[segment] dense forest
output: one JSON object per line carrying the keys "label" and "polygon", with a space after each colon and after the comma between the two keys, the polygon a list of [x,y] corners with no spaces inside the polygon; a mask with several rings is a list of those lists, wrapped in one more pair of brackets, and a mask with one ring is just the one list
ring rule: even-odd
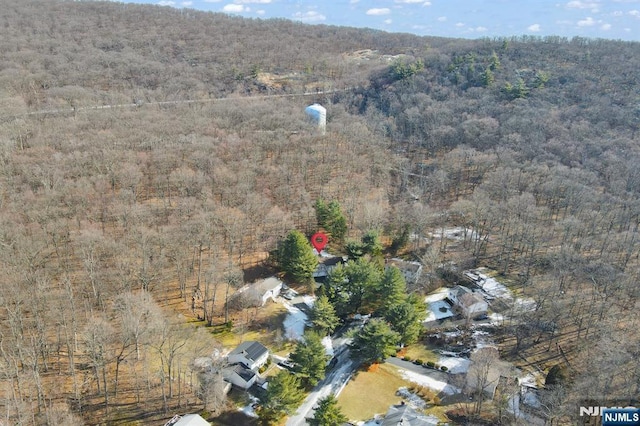
{"label": "dense forest", "polygon": [[[251,20],[183,9],[102,2],[0,0],[0,295],[0,423],[32,425],[159,423],[175,412],[203,405],[188,364],[220,344],[205,327],[197,328],[190,322],[229,323],[228,297],[265,264],[268,254],[292,228],[311,235],[316,229],[316,200],[338,200],[347,219],[350,239],[375,229],[389,241],[408,231],[411,237],[404,254],[422,261],[430,273],[412,292],[424,293],[445,280],[455,281],[465,267],[490,266],[512,281],[520,294],[536,300],[536,310],[513,313],[521,318],[502,326],[501,356],[516,363],[544,371],[561,365],[564,378],[546,390],[544,407],[549,421],[571,425],[583,398],[633,398],[640,394],[639,284],[640,226],[640,43],[560,37],[457,40],[327,26],[313,26],[282,20]],[[423,242],[430,233],[450,226],[472,230],[456,248]],[[305,118],[304,108],[315,101],[327,107],[327,133],[319,134]]]}

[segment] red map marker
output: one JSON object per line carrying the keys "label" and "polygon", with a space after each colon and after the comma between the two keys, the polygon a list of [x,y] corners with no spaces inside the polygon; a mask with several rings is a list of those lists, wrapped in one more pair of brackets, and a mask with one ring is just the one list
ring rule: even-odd
{"label": "red map marker", "polygon": [[325,234],[321,232],[316,232],[311,238],[311,243],[318,253],[318,255],[327,244],[328,240],[328,238]]}

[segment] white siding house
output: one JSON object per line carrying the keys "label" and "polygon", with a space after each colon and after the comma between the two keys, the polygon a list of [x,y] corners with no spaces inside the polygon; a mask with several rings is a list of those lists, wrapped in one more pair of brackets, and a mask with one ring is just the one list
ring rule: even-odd
{"label": "white siding house", "polygon": [[256,371],[267,362],[269,355],[268,349],[263,345],[258,342],[252,341],[248,341],[242,343],[228,354],[228,364],[241,364],[251,370]]}
{"label": "white siding house", "polygon": [[246,390],[250,388],[256,381],[258,377],[257,373],[245,367],[241,364],[237,364],[226,368],[223,372],[224,380],[242,389]]}

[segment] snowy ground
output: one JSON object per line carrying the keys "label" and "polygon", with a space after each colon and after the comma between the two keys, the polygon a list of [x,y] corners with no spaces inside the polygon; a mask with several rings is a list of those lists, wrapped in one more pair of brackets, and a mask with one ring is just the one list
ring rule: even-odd
{"label": "snowy ground", "polygon": [[536,377],[532,374],[528,374],[518,379],[521,386],[522,385],[537,388],[537,381]]}
{"label": "snowy ground", "polygon": [[437,363],[442,366],[446,366],[448,370],[447,371],[452,374],[458,374],[467,373],[469,369],[471,362],[469,359],[458,357],[440,357]]}
{"label": "snowy ground", "polygon": [[495,347],[495,343],[493,341],[490,336],[491,336],[489,332],[482,330],[475,330],[472,332],[472,336],[476,344],[476,349],[487,347]]}
{"label": "snowy ground", "polygon": [[493,278],[481,273],[482,268],[472,271],[480,278],[476,283],[481,287],[483,291],[493,298],[512,299],[513,296],[510,290],[505,286]]}
{"label": "snowy ground", "polygon": [[303,311],[287,302],[283,301],[282,303],[289,312],[283,323],[285,331],[285,338],[292,340],[300,340],[303,338],[304,330],[308,317]]}
{"label": "snowy ground", "polygon": [[426,296],[425,298],[425,302],[430,303],[437,301],[444,300],[447,296],[448,298],[448,293],[449,289],[445,287],[441,287],[432,293]]}
{"label": "snowy ground", "polygon": [[454,228],[444,228],[429,234],[430,237],[439,239],[444,238],[459,241],[463,241],[465,237],[465,232],[467,240],[477,238],[476,232],[470,229],[461,227],[456,227]]}
{"label": "snowy ground", "polygon": [[[285,338],[292,340],[301,340],[304,334],[304,330],[308,320],[308,316],[302,310],[279,297],[279,300],[289,312],[284,321],[283,326],[285,330]],[[309,308],[313,307],[316,297],[306,295],[296,299],[301,301]]]}
{"label": "snowy ground", "polygon": [[442,392],[448,395],[453,395],[461,392],[460,389],[445,382],[440,381],[427,376],[406,370],[400,369],[399,371],[404,378],[409,381],[417,384],[423,386],[427,387],[438,392]]}
{"label": "snowy ground", "polygon": [[490,323],[493,325],[502,325],[504,322],[504,316],[501,314],[496,313],[492,313],[490,314],[489,315]]}
{"label": "snowy ground", "polygon": [[325,349],[325,354],[328,356],[333,357],[334,355],[334,350],[332,342],[330,336],[326,336],[322,339],[322,343]]}
{"label": "snowy ground", "polygon": [[479,268],[475,270],[466,271],[465,274],[476,282],[476,283],[484,292],[489,300],[498,299],[496,298],[502,299],[508,302],[513,302],[515,308],[524,311],[530,311],[535,309],[536,303],[532,298],[514,298],[513,293],[505,286],[495,279],[481,272],[485,268]]}
{"label": "snowy ground", "polygon": [[316,298],[315,296],[304,295],[302,298],[303,303],[309,307],[310,308],[312,308],[315,302]]}
{"label": "snowy ground", "polygon": [[[448,288],[440,288],[433,293],[425,297],[425,301],[428,305],[428,309],[427,316],[424,322],[429,322],[447,318],[455,316],[451,310],[451,306],[444,300],[448,295]],[[441,308],[447,308],[444,312],[439,309]]]}
{"label": "snowy ground", "polygon": [[426,408],[426,403],[424,399],[408,390],[405,386],[398,389],[397,394],[409,403],[413,408],[422,409]]}
{"label": "snowy ground", "polygon": [[238,410],[242,412],[247,416],[249,417],[256,418],[258,417],[256,413],[255,412],[254,407],[258,402],[258,398],[251,396],[250,397],[251,401],[249,405],[242,407],[241,406]]}
{"label": "snowy ground", "polygon": [[454,314],[451,310],[451,306],[444,300],[432,302],[428,303],[428,309],[426,318],[424,322],[429,322],[449,318],[454,316]]}

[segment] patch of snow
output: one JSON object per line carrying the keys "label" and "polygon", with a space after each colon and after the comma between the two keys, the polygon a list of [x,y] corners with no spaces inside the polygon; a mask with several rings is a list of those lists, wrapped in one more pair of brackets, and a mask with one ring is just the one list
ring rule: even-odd
{"label": "patch of snow", "polygon": [[438,301],[445,299],[448,295],[449,289],[445,287],[441,287],[434,292],[430,294],[425,297],[425,301],[426,303],[430,303]]}
{"label": "patch of snow", "polygon": [[306,295],[302,297],[303,303],[306,305],[310,308],[312,308],[314,305],[316,298],[315,296]]}
{"label": "patch of snow", "polygon": [[442,350],[438,350],[437,352],[442,355],[446,357],[458,357],[459,355],[459,353],[450,351]]}
{"label": "patch of snow", "polygon": [[512,413],[517,417],[520,415],[520,399],[518,394],[514,394],[511,398],[510,397],[507,404],[508,406],[507,410]]}
{"label": "patch of snow", "polygon": [[536,377],[532,374],[528,374],[518,379],[520,385],[529,387],[533,388],[537,388],[537,381]]}
{"label": "patch of snow", "polygon": [[283,323],[283,326],[285,330],[285,338],[292,340],[299,340],[303,339],[304,329],[308,318],[306,314],[298,308],[288,303],[283,301],[283,304],[289,312]]}
{"label": "patch of snow", "polygon": [[492,313],[488,315],[491,324],[496,325],[500,325],[504,323],[504,316],[501,314],[496,313]]}
{"label": "patch of snow", "polygon": [[539,398],[537,392],[536,392],[532,390],[529,390],[523,393],[523,404],[535,408],[539,408],[541,407],[541,403]]}
{"label": "patch of snow", "polygon": [[326,336],[322,339],[322,343],[325,349],[325,354],[331,357],[335,356],[334,355],[334,350],[330,336]]}
{"label": "patch of snow", "polygon": [[477,284],[482,290],[490,296],[494,298],[511,299],[513,298],[511,291],[505,286],[493,278],[481,273],[477,271],[476,272],[480,279]]}
{"label": "patch of snow", "polygon": [[478,236],[476,232],[468,228],[458,227],[452,228],[444,228],[429,234],[430,237],[435,238],[444,238],[457,241],[462,241],[466,238],[470,240],[474,239]]}
{"label": "patch of snow", "polygon": [[[333,258],[334,256],[334,255],[327,253],[323,248],[319,254],[320,257],[327,258]],[[314,247],[314,252],[317,253],[317,251]]]}
{"label": "patch of snow", "polygon": [[516,298],[514,302],[514,308],[518,309],[522,311],[531,311],[535,310],[537,305],[535,301],[533,299],[527,298]]}
{"label": "patch of snow", "polygon": [[398,389],[397,394],[406,400],[412,408],[422,409],[426,407],[426,402],[422,398],[408,390],[405,386]]}
{"label": "patch of snow", "polygon": [[487,347],[495,347],[495,343],[490,338],[486,337],[491,335],[489,332],[482,330],[475,330],[472,332],[472,336],[476,344],[476,349]]}
{"label": "patch of snow", "polygon": [[452,339],[457,337],[461,337],[463,333],[459,330],[455,330],[457,331],[453,331],[443,332],[442,335],[449,339]]}
{"label": "patch of snow", "polygon": [[355,423],[359,426],[379,426],[380,424],[380,420],[372,419],[365,422],[361,422]]}
{"label": "patch of snow", "polygon": [[241,407],[237,410],[243,412],[246,416],[254,418],[258,418],[258,416],[255,412],[254,408],[257,404],[259,400],[255,397],[249,397],[251,398],[251,402],[247,406]]}
{"label": "patch of snow", "polygon": [[462,391],[458,388],[441,381],[434,379],[428,376],[405,370],[400,369],[399,371],[404,378],[409,381],[415,383],[419,385],[424,386],[436,391],[444,393],[448,395],[453,395],[461,392]]}
{"label": "patch of snow", "polygon": [[442,366],[446,366],[448,370],[447,371],[452,374],[460,374],[467,373],[469,369],[471,362],[470,360],[465,358],[459,357],[439,357],[438,364]]}
{"label": "patch of snow", "polygon": [[424,322],[429,322],[449,318],[454,316],[454,314],[451,310],[451,306],[447,302],[443,300],[437,300],[439,301],[428,302],[428,309],[426,318]]}

